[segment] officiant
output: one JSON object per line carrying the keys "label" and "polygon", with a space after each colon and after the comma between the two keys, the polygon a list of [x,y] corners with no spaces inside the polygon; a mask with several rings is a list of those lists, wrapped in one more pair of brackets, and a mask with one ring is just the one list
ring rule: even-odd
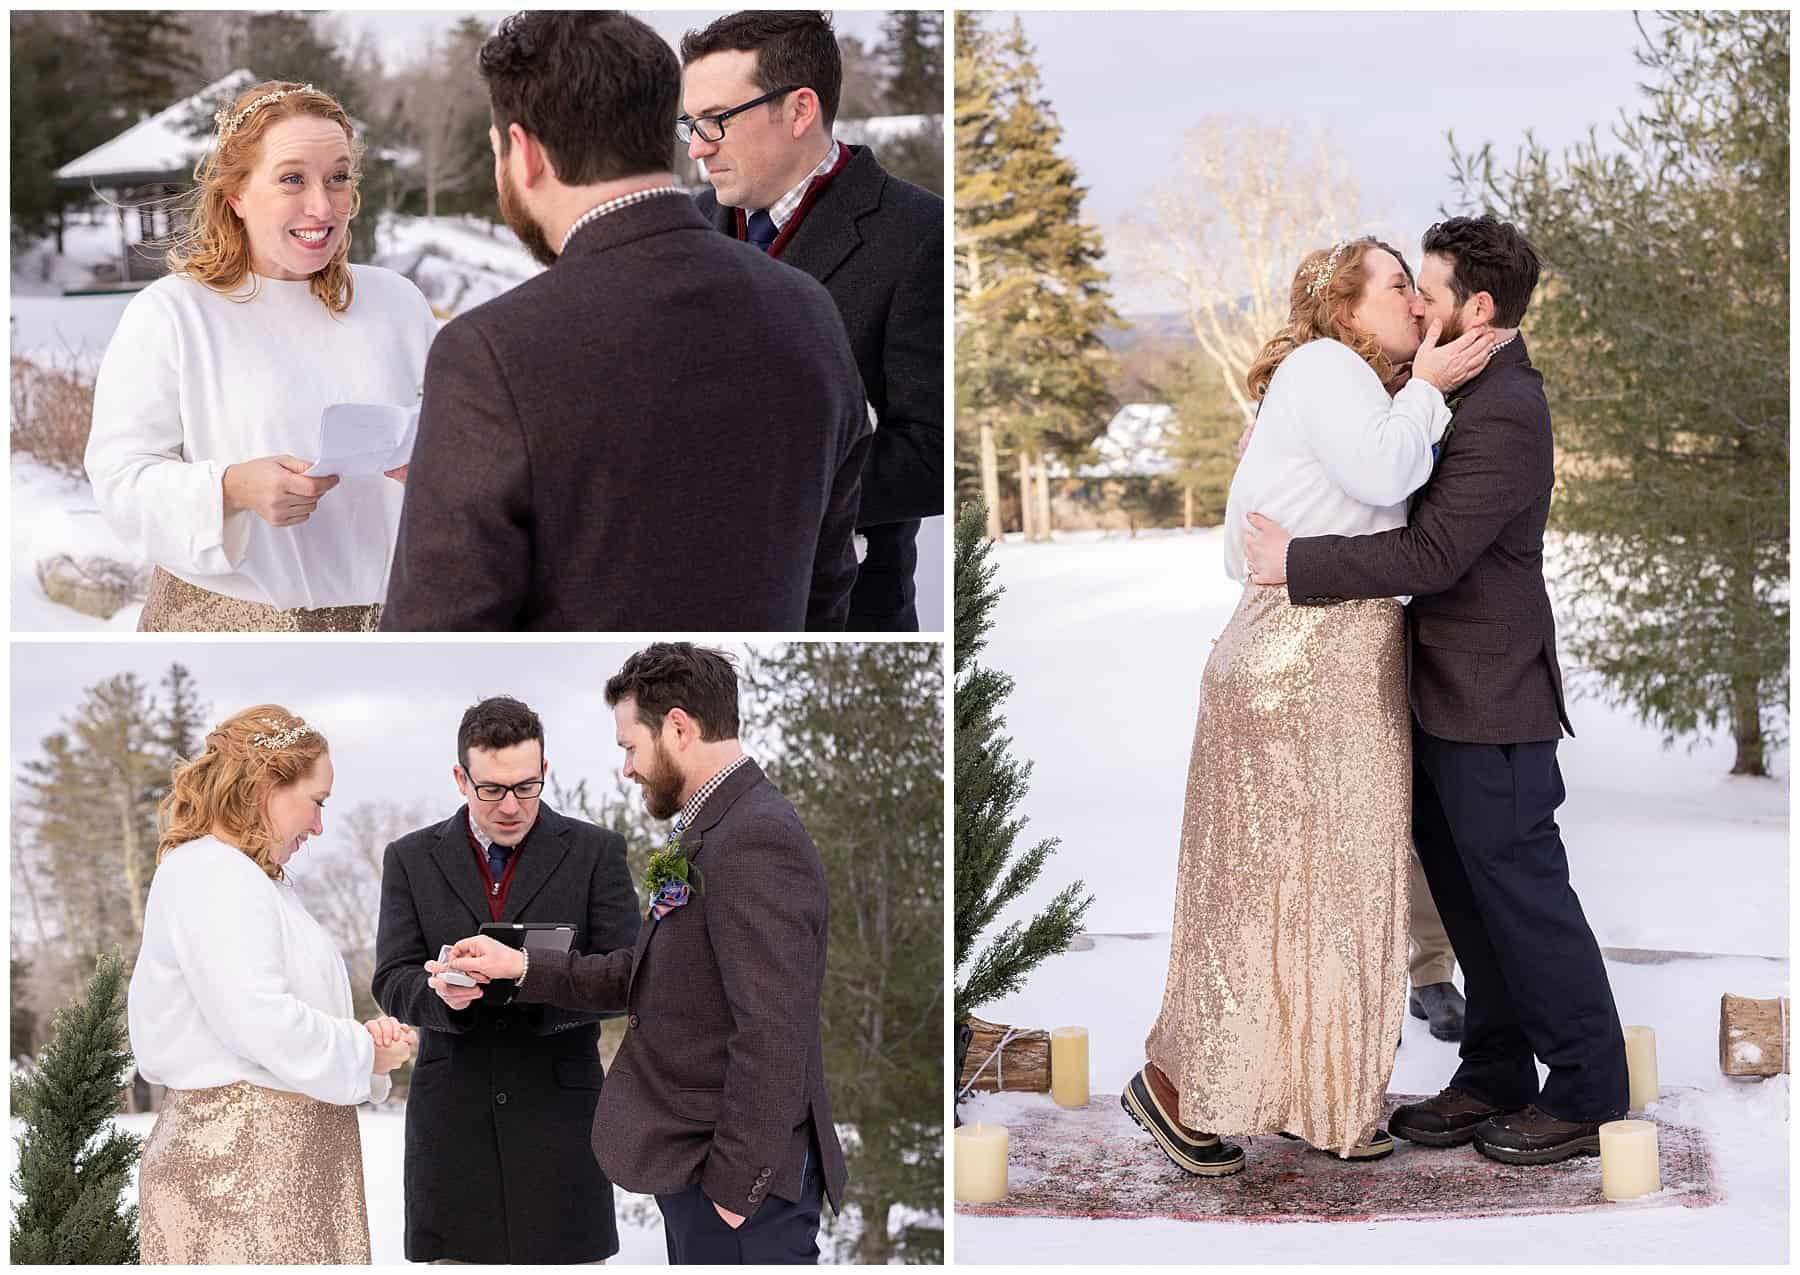
{"label": "officiant", "polygon": [[352,476],[318,468],[323,412],[337,403],[414,409],[437,322],[422,293],[401,274],[348,261],[362,147],[342,106],[313,85],[272,81],[249,88],[217,114],[212,144],[198,166],[188,229],[169,253],[170,274],[138,293],[125,308],[98,372],[85,466],[106,523],[136,558],[155,567],[138,628],[145,631],[320,631],[373,629],[378,622],[402,508],[404,466]]}
{"label": "officiant", "polygon": [[605,1078],[597,1044],[602,1013],[484,1001],[425,972],[423,963],[486,922],[571,922],[576,949],[630,950],[641,916],[620,835],[553,811],[541,796],[547,772],[542,721],[526,704],[505,696],[482,700],[463,714],[452,775],[468,803],[442,823],[411,832],[386,848],[373,993],[395,1018],[420,1029],[421,1045],[407,1101],[404,1164],[404,1247],[407,1260],[497,1263],[584,1263],[604,1260],[619,1250],[610,1184],[596,1163],[587,1137]]}

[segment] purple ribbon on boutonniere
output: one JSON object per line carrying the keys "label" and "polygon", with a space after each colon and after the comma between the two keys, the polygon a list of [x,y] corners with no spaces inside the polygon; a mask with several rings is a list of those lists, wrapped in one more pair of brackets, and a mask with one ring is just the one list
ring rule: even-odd
{"label": "purple ribbon on boutonniere", "polygon": [[688,903],[691,896],[690,885],[686,882],[675,878],[662,883],[652,900],[650,907],[651,918],[655,921],[660,921],[670,912]]}

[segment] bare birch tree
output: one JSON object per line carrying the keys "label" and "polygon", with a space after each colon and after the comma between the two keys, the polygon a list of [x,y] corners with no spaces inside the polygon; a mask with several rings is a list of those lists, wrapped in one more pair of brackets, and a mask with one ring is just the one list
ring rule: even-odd
{"label": "bare birch tree", "polygon": [[1242,117],[1210,115],[1186,133],[1170,180],[1151,193],[1145,214],[1128,219],[1121,237],[1124,258],[1137,281],[1158,288],[1180,305],[1200,352],[1220,369],[1237,407],[1247,422],[1255,413],[1243,380],[1261,346],[1287,321],[1289,292],[1296,267],[1306,252],[1362,230],[1359,191],[1322,138],[1297,139],[1289,129]]}

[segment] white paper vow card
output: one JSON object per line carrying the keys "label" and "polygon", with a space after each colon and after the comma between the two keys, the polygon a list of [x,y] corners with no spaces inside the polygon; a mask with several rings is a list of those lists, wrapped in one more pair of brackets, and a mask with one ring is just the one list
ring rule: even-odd
{"label": "white paper vow card", "polygon": [[339,403],[326,407],[322,416],[317,459],[307,473],[314,476],[356,477],[378,475],[408,463],[417,435],[419,409],[380,404]]}

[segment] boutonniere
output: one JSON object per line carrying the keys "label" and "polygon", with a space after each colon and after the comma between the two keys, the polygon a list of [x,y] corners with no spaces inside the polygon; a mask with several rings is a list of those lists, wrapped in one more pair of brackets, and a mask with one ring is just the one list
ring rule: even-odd
{"label": "boutonniere", "polygon": [[678,835],[670,844],[650,857],[644,877],[644,890],[651,897],[646,919],[660,920],[671,911],[688,903],[692,894],[701,891],[700,871],[688,862]]}

